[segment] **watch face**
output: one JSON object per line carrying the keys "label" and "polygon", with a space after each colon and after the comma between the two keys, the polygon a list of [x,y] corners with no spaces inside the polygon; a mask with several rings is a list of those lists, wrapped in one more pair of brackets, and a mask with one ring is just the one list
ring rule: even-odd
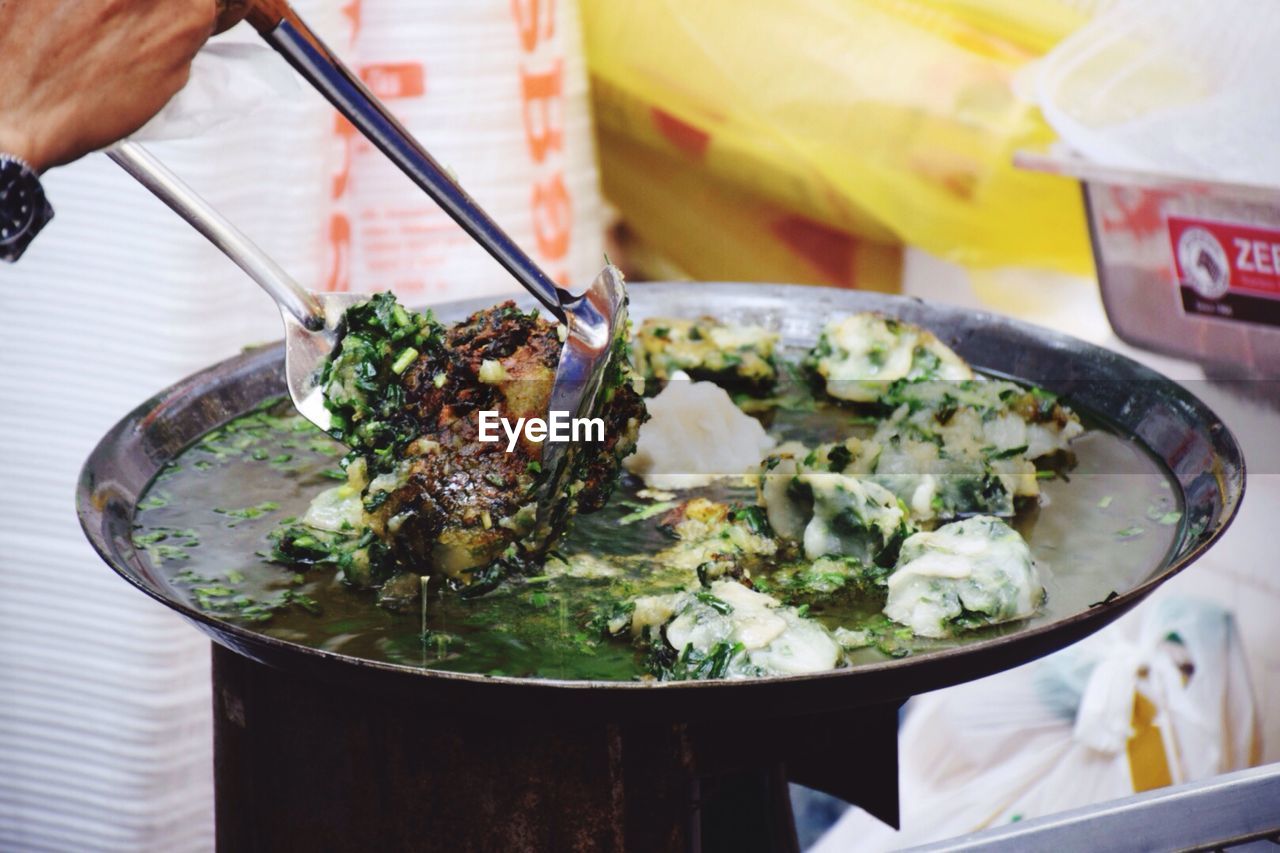
{"label": "watch face", "polygon": [[12,262],[21,256],[36,234],[50,218],[52,214],[43,193],[38,176],[19,161],[0,155],[0,261]]}
{"label": "watch face", "polygon": [[21,239],[31,227],[37,214],[39,200],[36,196],[38,191],[25,177],[23,168],[18,163],[6,162],[0,165],[0,246],[14,243]]}

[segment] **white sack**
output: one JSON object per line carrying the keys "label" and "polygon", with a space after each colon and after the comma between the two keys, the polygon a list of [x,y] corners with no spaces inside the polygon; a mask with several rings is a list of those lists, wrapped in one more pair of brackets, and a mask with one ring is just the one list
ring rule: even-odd
{"label": "white sack", "polygon": [[1155,737],[1172,784],[1203,779],[1258,763],[1260,751],[1255,705],[1244,653],[1231,615],[1217,606],[1198,600],[1168,598],[1151,601],[1116,625],[1050,657],[1004,673],[915,698],[899,734],[902,832],[896,832],[859,809],[850,809],[813,849],[818,853],[898,849],[1130,795],[1151,786],[1161,767],[1134,737],[1135,695],[1139,694],[1156,709],[1152,726],[1141,727],[1149,750]]}

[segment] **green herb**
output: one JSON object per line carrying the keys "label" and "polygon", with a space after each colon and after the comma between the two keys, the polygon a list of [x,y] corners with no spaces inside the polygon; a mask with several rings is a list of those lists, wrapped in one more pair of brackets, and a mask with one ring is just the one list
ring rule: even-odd
{"label": "green herb", "polygon": [[726,615],[733,612],[733,606],[717,597],[711,593],[706,591],[700,591],[695,594],[695,598],[701,603],[706,605],[722,615]]}
{"label": "green herb", "polygon": [[598,636],[617,636],[626,632],[630,627],[630,619],[635,607],[634,601],[610,601],[598,609],[586,625],[587,630],[594,633]]}
{"label": "green herb", "polygon": [[589,655],[594,655],[600,642],[585,632],[576,632],[568,638],[570,643],[578,654]]}
{"label": "green herb", "polygon": [[397,375],[401,374],[419,357],[419,351],[410,347],[402,351],[391,365],[391,372]]}
{"label": "green herb", "polygon": [[234,590],[225,586],[203,586],[192,589],[197,595],[215,597],[229,596],[234,594]]}
{"label": "green herb", "polygon": [[[444,354],[444,329],[430,313],[408,312],[390,292],[374,295],[368,301],[349,307],[343,316],[346,329],[335,356],[323,367],[320,383],[324,390],[325,404],[332,416],[331,435],[369,458],[378,473],[389,470],[399,452],[418,435],[405,404],[405,391],[400,379],[419,357],[435,358]],[[375,457],[375,451],[386,451]]]}
{"label": "green herb", "polygon": [[289,523],[281,523],[268,537],[273,547],[263,556],[270,561],[292,567],[332,566],[338,568],[345,583],[362,587],[379,585],[394,573],[395,567],[388,548],[371,530],[365,528],[356,535],[335,534]]}
{"label": "green herb", "polygon": [[1041,402],[1056,403],[1058,396],[1052,392],[1046,390],[1042,388],[1033,386],[1029,389],[1029,393],[1035,398]]}
{"label": "green herb", "polygon": [[742,643],[731,643],[722,641],[716,643],[705,653],[695,649],[691,643],[686,646],[669,666],[661,667],[659,673],[662,680],[676,681],[724,678],[734,657],[746,650]]}
{"label": "green herb", "polygon": [[732,521],[741,522],[754,534],[765,536],[772,536],[773,532],[771,528],[764,508],[752,505],[732,508],[729,516]]}
{"label": "green herb", "polygon": [[283,464],[292,461],[294,455],[287,453],[283,453],[273,457],[270,460],[272,464]]}
{"label": "green herb", "polygon": [[250,520],[258,518],[268,513],[279,509],[279,504],[274,501],[265,501],[254,506],[236,509],[214,508],[215,513],[242,520]]}
{"label": "green herb", "polygon": [[617,523],[624,526],[662,514],[670,510],[679,505],[678,501],[667,501],[655,503],[630,513],[619,518]]}
{"label": "green herb", "polygon": [[154,565],[169,560],[181,560],[190,559],[186,549],[197,547],[200,543],[195,530],[158,527],[146,533],[135,533],[132,540],[134,547],[144,552]]}
{"label": "green herb", "polygon": [[156,490],[152,490],[143,500],[138,503],[138,508],[144,510],[163,508],[169,504],[170,498],[168,494],[162,491]]}
{"label": "green herb", "polygon": [[833,472],[841,472],[852,462],[853,456],[852,452],[843,444],[836,444],[828,453],[829,470]]}
{"label": "green herb", "polygon": [[307,449],[315,453],[327,456],[338,456],[344,453],[343,449],[332,441],[324,437],[318,437],[309,441],[307,445]]}

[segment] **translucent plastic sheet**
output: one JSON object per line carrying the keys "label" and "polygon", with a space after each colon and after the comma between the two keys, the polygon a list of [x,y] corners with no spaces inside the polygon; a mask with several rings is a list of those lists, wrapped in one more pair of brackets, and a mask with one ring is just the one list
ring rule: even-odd
{"label": "translucent plastic sheet", "polygon": [[1251,0],[1164,0],[1158,3],[1129,1],[1112,5],[1050,52],[1035,73],[1035,94],[1048,120],[1070,148],[1090,161],[1113,167],[1167,173],[1190,178],[1280,186],[1280,152],[1273,143],[1280,130],[1280,114],[1272,107],[1274,82],[1280,77],[1280,54],[1273,47],[1280,34],[1280,7]]}

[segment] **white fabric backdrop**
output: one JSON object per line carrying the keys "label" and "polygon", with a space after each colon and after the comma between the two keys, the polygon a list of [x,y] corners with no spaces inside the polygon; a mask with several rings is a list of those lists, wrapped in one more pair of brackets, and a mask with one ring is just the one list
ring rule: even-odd
{"label": "white fabric backdrop", "polygon": [[[99,561],[80,533],[71,499],[79,467],[99,436],[122,415],[161,387],[250,343],[280,337],[280,321],[272,303],[202,239],[100,154],[44,178],[57,215],[19,264],[0,271],[0,445],[8,458],[0,491],[0,850],[199,851],[212,848],[212,786],[208,643],[195,630],[122,582]],[[303,282],[319,276],[330,167],[325,139],[332,122],[330,111],[316,98],[293,98],[264,119],[225,122],[197,141],[148,143],[153,151],[255,237]],[[318,0],[297,5],[331,29],[337,24],[335,4]],[[248,41],[252,34],[236,32],[230,38]]]}

